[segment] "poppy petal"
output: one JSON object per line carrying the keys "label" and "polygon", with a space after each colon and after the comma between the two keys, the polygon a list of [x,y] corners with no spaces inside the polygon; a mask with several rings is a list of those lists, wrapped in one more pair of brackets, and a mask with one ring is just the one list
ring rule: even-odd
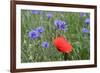
{"label": "poppy petal", "polygon": [[70,53],[72,50],[72,45],[67,41],[69,40],[65,39],[62,35],[61,37],[57,37],[57,38],[53,40],[53,42],[58,51],[60,50],[60,52],[66,53]]}

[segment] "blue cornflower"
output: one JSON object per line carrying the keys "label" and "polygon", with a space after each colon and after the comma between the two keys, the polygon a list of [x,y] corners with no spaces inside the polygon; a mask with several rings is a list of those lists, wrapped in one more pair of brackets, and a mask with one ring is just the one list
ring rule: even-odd
{"label": "blue cornflower", "polygon": [[51,13],[47,13],[46,15],[48,18],[49,20],[53,15]]}
{"label": "blue cornflower", "polygon": [[46,40],[45,42],[42,42],[41,46],[44,48],[49,48],[49,44]]}
{"label": "blue cornflower", "polygon": [[55,20],[54,23],[57,27],[59,25],[63,23],[62,22],[61,20]]}
{"label": "blue cornflower", "polygon": [[90,18],[86,18],[84,21],[85,24],[90,24]]}
{"label": "blue cornflower", "polygon": [[55,20],[54,23],[56,27],[60,30],[67,30],[68,29],[65,21],[59,20]]}
{"label": "blue cornflower", "polygon": [[86,13],[81,12],[80,15],[80,17],[82,17],[86,16]]}
{"label": "blue cornflower", "polygon": [[39,35],[37,31],[33,30],[31,31],[30,31],[28,35],[31,39],[35,39],[39,37]]}
{"label": "blue cornflower", "polygon": [[40,33],[44,32],[45,30],[43,26],[40,26],[36,28],[36,32],[37,31]]}
{"label": "blue cornflower", "polygon": [[38,10],[32,10],[32,14],[40,14],[40,11]]}
{"label": "blue cornflower", "polygon": [[89,33],[89,30],[87,28],[83,28],[82,31],[84,33]]}

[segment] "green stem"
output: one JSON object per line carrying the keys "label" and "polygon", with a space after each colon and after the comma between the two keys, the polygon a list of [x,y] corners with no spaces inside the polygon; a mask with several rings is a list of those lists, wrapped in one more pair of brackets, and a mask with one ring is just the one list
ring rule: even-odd
{"label": "green stem", "polygon": [[67,53],[63,53],[64,57],[64,60],[68,60],[68,54]]}

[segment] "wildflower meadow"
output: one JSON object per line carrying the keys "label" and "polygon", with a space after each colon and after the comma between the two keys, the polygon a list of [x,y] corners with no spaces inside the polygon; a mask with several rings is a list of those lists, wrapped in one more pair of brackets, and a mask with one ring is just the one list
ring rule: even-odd
{"label": "wildflower meadow", "polygon": [[33,62],[41,62],[58,61],[62,61],[79,60],[86,60],[90,59],[90,15],[89,13],[81,12],[68,12],[54,11],[36,10],[21,10],[21,61],[22,63]]}

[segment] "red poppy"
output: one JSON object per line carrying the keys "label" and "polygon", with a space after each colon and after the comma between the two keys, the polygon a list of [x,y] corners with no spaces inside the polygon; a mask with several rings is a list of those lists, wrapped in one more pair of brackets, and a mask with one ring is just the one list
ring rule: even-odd
{"label": "red poppy", "polygon": [[53,41],[54,44],[59,51],[65,53],[70,53],[72,50],[72,46],[67,39],[66,39],[62,36],[60,37],[58,37],[55,39]]}

